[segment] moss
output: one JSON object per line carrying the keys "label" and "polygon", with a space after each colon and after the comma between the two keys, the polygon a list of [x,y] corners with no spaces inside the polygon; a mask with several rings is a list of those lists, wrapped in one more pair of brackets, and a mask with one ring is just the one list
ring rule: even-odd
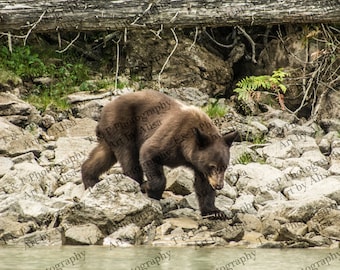
{"label": "moss", "polygon": [[14,72],[6,70],[7,69],[0,68],[0,84],[6,85],[7,84],[15,86],[22,84],[22,81],[19,75],[18,77]]}

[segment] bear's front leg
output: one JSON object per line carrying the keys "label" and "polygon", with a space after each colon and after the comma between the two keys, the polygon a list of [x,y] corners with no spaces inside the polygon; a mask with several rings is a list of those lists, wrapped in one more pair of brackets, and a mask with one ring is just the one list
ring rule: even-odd
{"label": "bear's front leg", "polygon": [[166,185],[166,180],[163,169],[163,165],[160,164],[159,159],[160,158],[155,157],[151,157],[149,156],[148,158],[144,157],[145,158],[141,158],[141,165],[143,172],[144,172],[147,179],[147,182],[143,183],[141,186],[142,191],[147,193],[149,197],[155,199],[160,200],[165,189]]}
{"label": "bear's front leg", "polygon": [[205,176],[198,172],[195,172],[195,180],[194,184],[195,190],[198,200],[201,213],[202,217],[207,217],[210,219],[215,219],[226,220],[227,218],[226,214],[215,206],[215,202],[216,192],[211,186]]}

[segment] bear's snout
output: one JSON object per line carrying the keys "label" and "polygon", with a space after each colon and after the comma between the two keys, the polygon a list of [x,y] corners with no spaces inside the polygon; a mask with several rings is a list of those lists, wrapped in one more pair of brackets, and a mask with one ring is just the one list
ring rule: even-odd
{"label": "bear's snout", "polygon": [[214,176],[209,176],[208,179],[209,183],[214,190],[221,190],[223,188],[224,184],[224,178],[222,177],[217,176],[213,175]]}

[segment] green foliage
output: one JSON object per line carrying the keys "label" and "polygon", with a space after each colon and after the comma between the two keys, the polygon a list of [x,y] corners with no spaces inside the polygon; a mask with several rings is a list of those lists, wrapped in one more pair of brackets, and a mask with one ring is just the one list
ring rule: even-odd
{"label": "green foliage", "polygon": [[245,77],[236,84],[237,88],[233,90],[238,94],[238,100],[246,100],[250,98],[255,91],[261,91],[268,90],[278,94],[282,92],[284,94],[287,89],[283,83],[283,79],[289,74],[280,69],[273,72],[272,76],[266,75]]}
{"label": "green foliage", "polygon": [[36,53],[32,53],[30,47],[27,46],[23,47],[14,47],[12,53],[9,50],[5,45],[0,48],[0,67],[8,69],[12,71],[17,75],[25,79],[43,76],[46,74],[47,68]]}
{"label": "green foliage", "polygon": [[243,164],[245,165],[249,163],[254,162],[254,161],[250,153],[246,152],[245,152],[241,154],[237,160],[238,165],[239,164]]}
{"label": "green foliage", "polygon": [[214,102],[209,104],[203,108],[206,113],[207,113],[210,118],[217,118],[225,116],[228,112],[228,108],[222,104],[217,102],[219,101],[217,100]]}
{"label": "green foliage", "polygon": [[266,142],[264,135],[257,135],[259,136],[254,137],[252,141],[254,144],[262,144]]}
{"label": "green foliage", "polygon": [[[36,49],[29,46],[21,46],[13,47],[12,54],[6,46],[0,46],[0,67],[9,71],[20,77],[25,81],[32,81],[36,78],[47,76],[52,79],[52,83],[47,85],[33,85],[24,98],[39,109],[44,110],[49,106],[63,110],[69,107],[65,98],[67,95],[79,90],[76,87],[89,78],[89,68],[82,62],[81,58],[74,56],[71,52],[63,54],[58,54],[54,51],[41,51],[41,55],[45,55],[45,59],[39,56]],[[54,62],[50,60],[54,58]]]}

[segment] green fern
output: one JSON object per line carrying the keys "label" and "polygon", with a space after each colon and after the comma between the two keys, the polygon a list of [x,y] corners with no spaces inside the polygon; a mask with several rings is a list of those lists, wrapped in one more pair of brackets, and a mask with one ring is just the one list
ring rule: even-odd
{"label": "green fern", "polygon": [[246,77],[236,83],[237,88],[233,90],[238,94],[238,100],[247,100],[253,95],[255,91],[271,91],[275,93],[280,99],[281,93],[285,93],[287,89],[283,83],[283,79],[289,74],[280,69],[273,72],[272,76],[267,75],[255,76]]}

